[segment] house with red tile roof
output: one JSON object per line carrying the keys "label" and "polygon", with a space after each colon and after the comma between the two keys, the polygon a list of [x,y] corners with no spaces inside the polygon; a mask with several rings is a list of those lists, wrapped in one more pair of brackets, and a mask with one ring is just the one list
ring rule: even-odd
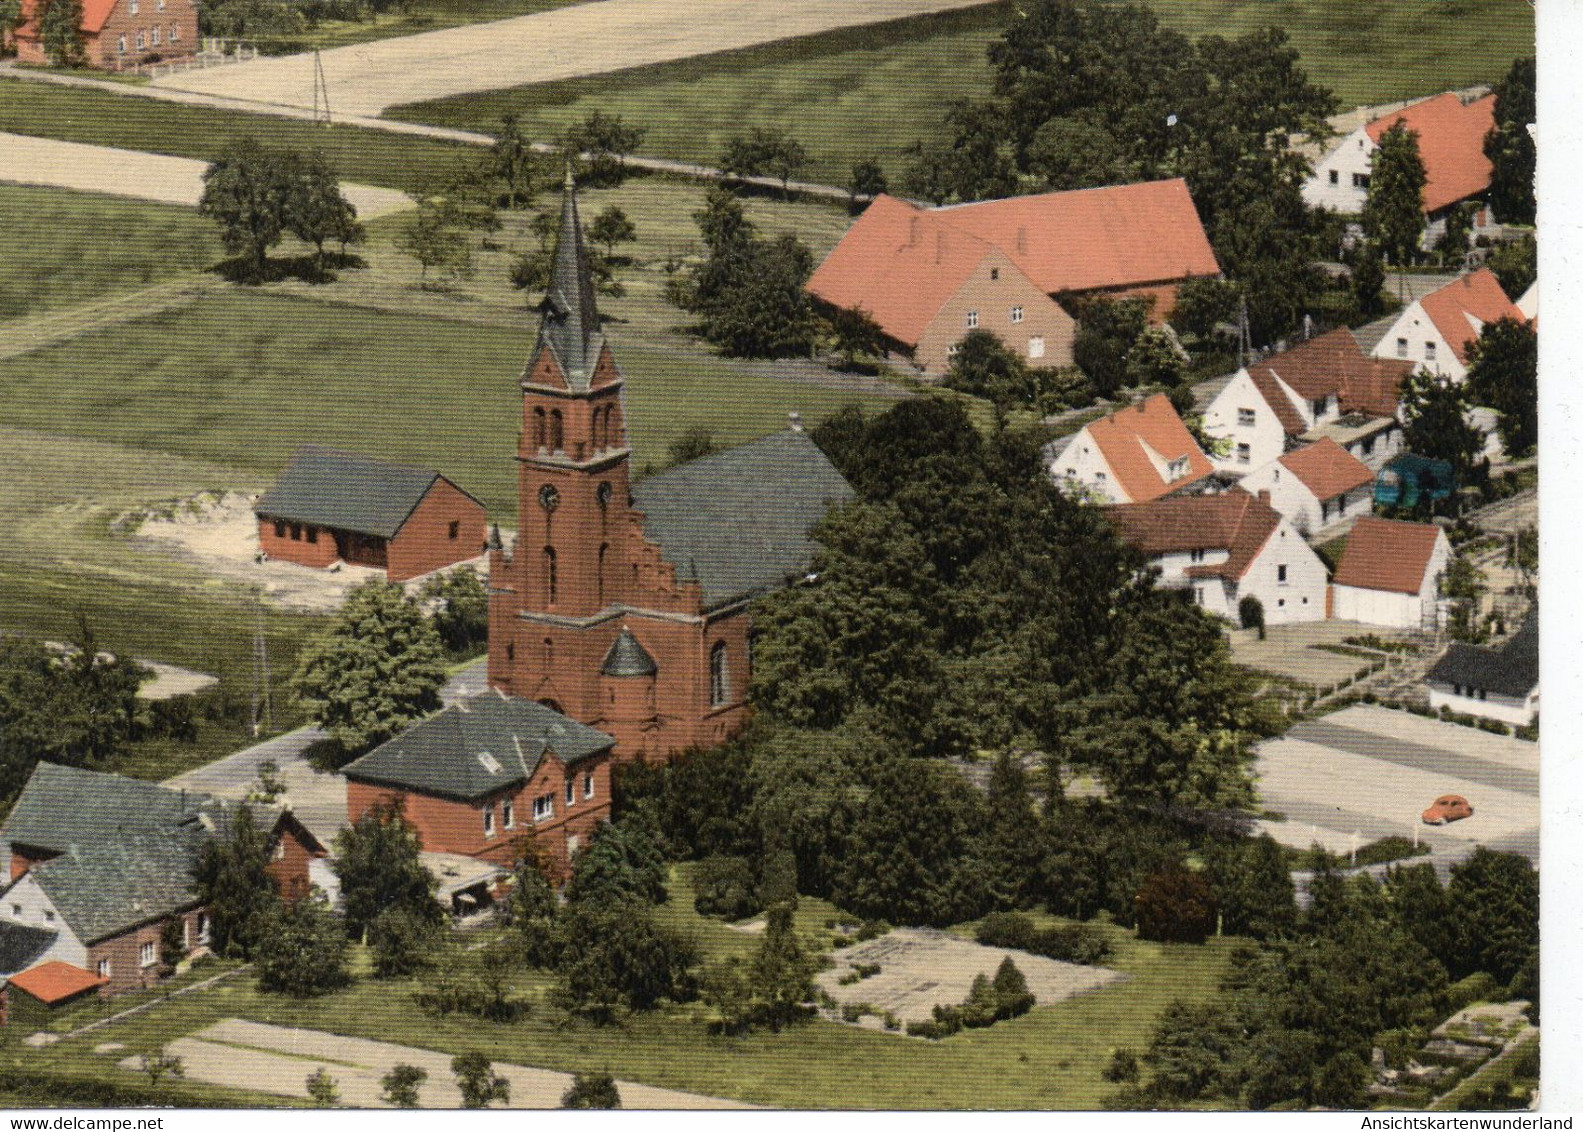
{"label": "house with red tile roof", "polygon": [[[194,0],[83,0],[80,34],[87,66],[118,71],[143,63],[191,58],[199,49],[197,7]],[[22,19],[12,35],[18,62],[44,64],[50,62],[43,47],[37,15],[41,6],[38,0],[21,0]]]}
{"label": "house with red tile roof", "polygon": [[1375,472],[1327,436],[1315,442],[1290,451],[1240,480],[1239,486],[1250,492],[1268,491],[1272,506],[1306,538],[1312,538],[1346,520],[1371,512]]}
{"label": "house with red tile roof", "polygon": [[952,346],[971,329],[988,329],[1033,365],[1069,366],[1074,326],[1061,301],[1097,294],[1142,296],[1153,300],[1151,317],[1160,322],[1171,312],[1179,284],[1187,279],[1219,276],[1220,269],[1183,179],[1025,196],[930,209],[881,194],[809,279],[808,289],[818,302],[831,307],[863,309],[879,324],[898,352],[927,374],[944,373]]}
{"label": "house with red tile roof", "polygon": [[1105,503],[1137,503],[1199,487],[1213,472],[1213,467],[1164,393],[1155,395],[1085,426],[1061,447],[1048,465],[1052,476],[1073,486],[1084,488]]}
{"label": "house with red tile roof", "polygon": [[50,1011],[91,995],[105,986],[107,979],[60,960],[49,960],[0,982],[0,1025],[14,1021],[20,1024],[35,1025],[45,1020]]}
{"label": "house with red tile roof", "polygon": [[1271,506],[1268,492],[1252,495],[1238,488],[1216,495],[1174,496],[1108,508],[1105,513],[1122,539],[1142,552],[1159,572],[1158,585],[1189,590],[1196,605],[1231,621],[1238,622],[1240,601],[1251,595],[1260,601],[1268,625],[1321,620],[1326,617],[1326,567],[1293,526]]}
{"label": "house with red tile roof", "polygon": [[1333,616],[1338,619],[1397,629],[1433,628],[1438,616],[1439,580],[1450,562],[1451,550],[1446,534],[1437,525],[1383,519],[1370,516],[1358,520],[1349,535],[1333,579]]}
{"label": "house with red tile roof", "polygon": [[1415,103],[1374,120],[1348,134],[1317,162],[1314,175],[1304,184],[1303,197],[1311,206],[1328,208],[1345,215],[1360,215],[1368,195],[1373,155],[1385,133],[1400,122],[1416,136],[1426,175],[1422,207],[1428,222],[1440,220],[1454,205],[1481,198],[1491,184],[1492,164],[1483,151],[1483,142],[1494,123],[1494,95],[1488,94],[1465,102],[1457,93],[1447,92]]}
{"label": "house with red tile roof", "polygon": [[1401,384],[1412,372],[1412,362],[1370,358],[1350,331],[1342,327],[1240,370],[1205,408],[1203,423],[1205,434],[1225,442],[1224,450],[1211,457],[1218,470],[1239,476],[1268,466],[1293,447],[1329,438],[1376,471],[1401,449],[1401,427],[1396,418]]}
{"label": "house with red tile roof", "polygon": [[1466,379],[1470,348],[1486,324],[1505,317],[1526,323],[1526,317],[1505,293],[1493,272],[1483,267],[1407,305],[1374,348],[1374,357],[1409,362],[1416,371],[1419,367],[1457,384]]}

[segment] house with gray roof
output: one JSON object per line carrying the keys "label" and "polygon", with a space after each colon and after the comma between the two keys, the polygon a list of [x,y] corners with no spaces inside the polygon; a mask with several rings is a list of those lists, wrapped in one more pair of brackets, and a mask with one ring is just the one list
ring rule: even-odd
{"label": "house with gray roof", "polygon": [[385,569],[388,580],[402,582],[479,556],[484,550],[487,512],[478,500],[440,473],[316,445],[306,445],[297,451],[275,485],[255,505],[261,552],[267,557],[325,569],[340,562]]}
{"label": "house with gray roof", "polygon": [[[180,923],[188,954],[208,943],[209,919],[193,888],[193,873],[206,845],[227,836],[239,814],[235,803],[117,775],[40,762],[0,829],[0,863],[8,880],[0,892],[0,977],[9,977],[47,962],[61,961],[102,979],[105,994],[151,985],[160,976],[160,935],[167,921]],[[308,861],[326,855],[325,847],[288,810],[258,806],[251,815],[268,837],[272,857],[269,868],[284,896],[294,899],[308,893]]]}
{"label": "house with gray roof", "polygon": [[1430,706],[1495,720],[1515,726],[1530,726],[1539,712],[1539,635],[1536,615],[1530,614],[1521,628],[1500,646],[1476,645],[1454,641],[1426,676]]}

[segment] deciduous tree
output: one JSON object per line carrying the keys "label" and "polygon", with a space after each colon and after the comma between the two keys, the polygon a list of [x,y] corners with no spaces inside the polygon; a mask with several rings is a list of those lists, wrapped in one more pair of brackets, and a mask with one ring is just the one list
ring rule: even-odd
{"label": "deciduous tree", "polygon": [[450,1065],[462,1098],[462,1108],[467,1109],[483,1109],[498,1101],[503,1105],[508,1105],[510,1098],[510,1082],[504,1077],[496,1073],[488,1056],[475,1050],[454,1056]]}
{"label": "deciduous tree", "polygon": [[1529,324],[1506,317],[1484,325],[1469,351],[1468,385],[1477,401],[1496,410],[1499,415],[1498,429],[1507,453],[1514,458],[1531,454],[1538,440],[1537,334]]}
{"label": "deciduous tree", "polygon": [[560,1107],[564,1109],[619,1109],[621,1104],[618,1088],[612,1075],[607,1071],[576,1073],[572,1084],[562,1096]]}
{"label": "deciduous tree", "polygon": [[278,904],[261,926],[253,957],[260,989],[297,997],[312,997],[324,994],[344,986],[350,980],[345,968],[347,940],[340,921],[333,915],[322,892],[316,892],[289,905]]}
{"label": "deciduous tree", "polygon": [[1427,178],[1416,135],[1399,121],[1381,136],[1371,160],[1370,184],[1362,215],[1363,231],[1376,243],[1393,266],[1400,268],[1415,262],[1424,226],[1423,193]]}
{"label": "deciduous tree", "polygon": [[84,16],[81,0],[42,0],[38,16],[40,43],[51,64],[58,67],[79,67],[85,64],[86,58],[81,31]]}
{"label": "deciduous tree", "polygon": [[369,930],[383,914],[400,910],[426,926],[439,923],[444,914],[434,896],[439,883],[420,861],[422,843],[418,834],[395,805],[375,805],[364,812],[352,825],[335,835],[336,856],[331,864],[340,882],[342,900],[348,932],[358,939],[366,939]]}
{"label": "deciduous tree", "polygon": [[266,148],[251,137],[243,137],[229,144],[203,174],[204,188],[198,207],[200,214],[214,219],[221,227],[222,242],[228,252],[247,256],[249,274],[256,282],[264,277],[268,250],[277,244],[286,230],[302,190],[299,156],[293,152]]}
{"label": "deciduous tree", "polygon": [[1496,217],[1509,224],[1534,224],[1536,213],[1534,180],[1536,169],[1536,143],[1529,129],[1536,120],[1536,57],[1516,59],[1504,78],[1495,85],[1494,123],[1482,146],[1492,165],[1489,203]]}
{"label": "deciduous tree", "polygon": [[268,834],[257,826],[251,808],[244,803],[227,816],[227,823],[214,839],[204,845],[194,870],[194,890],[200,904],[207,908],[210,918],[210,947],[216,954],[250,958],[276,911],[279,901],[276,885],[267,870],[271,855]]}

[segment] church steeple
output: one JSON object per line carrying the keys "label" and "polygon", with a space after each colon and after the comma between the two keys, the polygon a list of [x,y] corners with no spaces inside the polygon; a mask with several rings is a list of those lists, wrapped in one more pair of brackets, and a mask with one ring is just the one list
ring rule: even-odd
{"label": "church steeple", "polygon": [[574,179],[568,164],[563,194],[559,233],[547,292],[539,308],[541,315],[536,345],[523,378],[524,386],[535,383],[536,368],[547,348],[567,385],[573,392],[588,392],[602,351],[603,343],[593,277],[579,219]]}

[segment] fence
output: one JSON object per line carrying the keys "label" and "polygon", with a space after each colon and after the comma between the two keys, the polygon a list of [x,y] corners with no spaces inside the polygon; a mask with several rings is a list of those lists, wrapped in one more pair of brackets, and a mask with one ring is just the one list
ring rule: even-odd
{"label": "fence", "polygon": [[207,36],[203,41],[203,48],[196,54],[186,58],[167,61],[133,64],[123,69],[132,73],[153,78],[253,60],[259,56],[258,48],[239,42],[227,53],[226,46],[230,41]]}

